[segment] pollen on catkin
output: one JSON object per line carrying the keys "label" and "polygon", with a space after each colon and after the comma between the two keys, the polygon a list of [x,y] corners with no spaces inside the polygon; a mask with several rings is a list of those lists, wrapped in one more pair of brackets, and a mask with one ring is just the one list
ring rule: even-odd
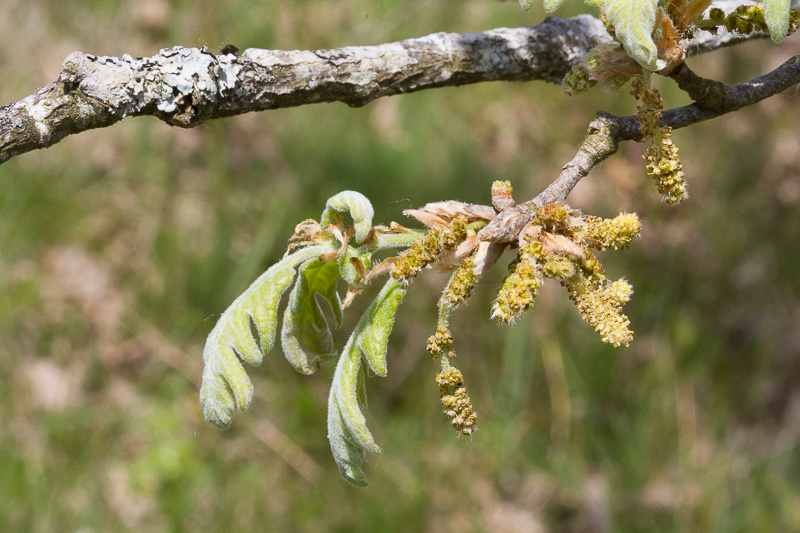
{"label": "pollen on catkin", "polygon": [[451,367],[436,376],[436,382],[439,387],[443,411],[450,420],[453,426],[461,436],[468,435],[477,430],[477,417],[468,394],[463,384],[463,377],[460,371],[455,367]]}
{"label": "pollen on catkin", "polygon": [[678,203],[688,198],[688,192],[682,165],[678,157],[678,149],[671,140],[671,128],[667,126],[660,127],[661,112],[663,108],[663,101],[657,89],[649,87],[649,73],[634,78],[633,88],[631,92],[641,103],[637,112],[640,130],[645,141],[649,141],[649,145],[643,157],[646,161],[646,170],[654,179],[662,201],[668,204]]}
{"label": "pollen on catkin", "polygon": [[590,79],[590,71],[582,62],[573,67],[563,78],[561,84],[562,90],[570,97],[586,92],[597,84],[597,81]]}
{"label": "pollen on catkin", "polygon": [[632,290],[625,280],[621,280],[603,288],[585,293],[577,297],[577,307],[582,316],[601,336],[603,341],[616,347],[622,345],[628,346],[633,338],[633,332],[629,329],[630,323],[628,317],[621,312],[622,299],[629,299]]}
{"label": "pollen on catkin", "polygon": [[440,305],[448,305],[452,307],[456,307],[469,297],[477,281],[477,277],[474,271],[475,259],[475,252],[459,265],[443,293],[440,300]]}
{"label": "pollen on catkin", "polygon": [[670,204],[678,203],[688,198],[688,192],[684,173],[678,155],[678,149],[673,143],[670,136],[672,130],[668,127],[664,127],[661,132],[660,139],[654,139],[643,157],[646,161],[647,172],[653,177],[663,202]]}
{"label": "pollen on catkin", "polygon": [[628,281],[622,278],[611,283],[607,289],[609,296],[621,304],[627,303],[630,299],[633,293],[633,288]]}
{"label": "pollen on catkin", "polygon": [[437,327],[435,334],[429,337],[427,341],[427,350],[431,355],[433,357],[438,357],[442,351],[446,351],[447,355],[451,357],[455,356],[455,352],[452,348],[453,344],[453,338],[451,333],[447,327],[441,325]]}
{"label": "pollen on catkin", "polygon": [[428,265],[434,262],[441,253],[452,248],[466,237],[468,228],[466,221],[460,218],[455,218],[448,226],[431,228],[428,232],[416,241],[407,249],[398,255],[391,271],[391,276],[400,281],[408,281],[418,275]]}
{"label": "pollen on catkin", "polygon": [[585,238],[591,247],[603,251],[609,248],[618,249],[625,249],[639,234],[641,230],[641,224],[638,217],[635,213],[623,213],[612,219],[604,219],[594,216],[588,216],[585,218],[586,228]]}
{"label": "pollen on catkin", "polygon": [[564,257],[557,257],[546,261],[543,267],[543,272],[546,277],[558,280],[563,281],[573,278],[577,272],[577,268],[574,261]]}
{"label": "pollen on catkin", "polygon": [[[536,256],[541,254],[541,243],[529,241],[520,247],[518,262],[514,269],[505,279],[496,299],[493,303],[491,317],[499,321],[510,324],[514,323],[520,314],[531,307],[543,283],[543,268]],[[539,254],[535,253],[538,248]]]}
{"label": "pollen on catkin", "polygon": [[534,217],[533,223],[548,229],[554,229],[563,227],[570,213],[570,209],[565,204],[561,203],[552,202],[546,204],[538,209]]}

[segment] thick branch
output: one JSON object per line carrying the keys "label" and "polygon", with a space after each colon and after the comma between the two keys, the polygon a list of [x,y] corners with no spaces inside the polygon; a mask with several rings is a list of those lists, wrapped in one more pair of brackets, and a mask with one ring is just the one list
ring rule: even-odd
{"label": "thick branch", "polygon": [[23,100],[0,108],[0,162],[30,150],[51,146],[67,136],[89,129],[110,126],[127,116],[153,115],[173,125],[193,128],[206,120],[250,112],[324,102],[338,101],[359,107],[377,98],[431,88],[497,80],[515,81],[544,80],[557,82],[593,46],[611,40],[599,19],[585,15],[568,20],[552,17],[534,28],[498,29],[480,33],[454,34],[439,33],[420,38],[379,45],[314,51],[278,51],[247,49],[241,56],[212,54],[204,50],[176,47],[149,58],[101,57],[74,51],[65,61],[59,79]]}
{"label": "thick branch", "polygon": [[[453,34],[437,33],[425,37],[381,45],[312,51],[276,51],[248,49],[240,56],[216,55],[203,50],[178,47],[164,50],[151,58],[102,57],[76,52],[66,57],[60,78],[21,101],[0,107],[0,163],[28,151],[49,147],[70,135],[90,129],[110,126],[128,116],[153,115],[172,125],[191,128],[211,119],[257,111],[335,101],[358,107],[380,97],[439,87],[498,80],[513,81],[542,80],[556,82],[594,46],[611,40],[601,22],[592,16],[584,15],[569,19],[550,18],[534,28],[502,28],[481,33]],[[725,36],[705,35],[693,49],[706,51],[730,44]]]}

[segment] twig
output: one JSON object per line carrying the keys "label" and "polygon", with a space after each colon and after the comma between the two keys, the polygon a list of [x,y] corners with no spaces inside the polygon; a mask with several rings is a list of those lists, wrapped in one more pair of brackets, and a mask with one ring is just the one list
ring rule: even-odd
{"label": "twig", "polygon": [[[536,209],[550,202],[565,202],[568,195],[581,179],[588,175],[592,169],[617,151],[619,143],[626,141],[642,141],[638,118],[634,116],[619,117],[600,111],[589,125],[588,134],[571,161],[565,165],[557,178],[535,198],[520,205],[513,205],[501,211],[480,233],[481,240],[496,242],[514,242],[518,237],[519,233],[532,218]],[[720,87],[720,82],[702,79],[687,68],[677,68],[672,77],[690,94],[713,106],[713,110],[698,103],[672,109],[662,113],[661,125],[677,129],[715,118],[757,103],[800,83],[800,55],[793,57],[769,73],[738,85]]]}

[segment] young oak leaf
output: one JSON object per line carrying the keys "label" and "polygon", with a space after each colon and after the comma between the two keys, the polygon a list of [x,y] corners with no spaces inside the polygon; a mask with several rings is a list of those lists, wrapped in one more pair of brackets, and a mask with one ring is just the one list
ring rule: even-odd
{"label": "young oak leaf", "polygon": [[[230,305],[220,318],[208,337],[203,354],[204,367],[200,395],[200,401],[205,419],[221,428],[227,428],[232,420],[233,413],[236,409],[245,410],[249,407],[253,392],[252,385],[240,361],[256,366],[261,364],[264,355],[273,347],[277,329],[278,301],[295,279],[297,266],[321,254],[330,252],[332,247],[323,245],[304,248],[292,254],[270,268]],[[255,325],[260,341],[255,339],[251,330],[251,321]]]}
{"label": "young oak leaf", "polygon": [[338,213],[349,213],[352,217],[355,229],[355,238],[357,244],[363,243],[368,236],[372,228],[372,221],[374,214],[373,208],[369,200],[362,194],[356,191],[351,191],[343,191],[328,199],[320,220],[320,224],[324,229],[330,224],[336,223]]}
{"label": "young oak leaf", "polygon": [[657,48],[652,37],[658,6],[658,0],[587,0],[587,4],[601,7],[604,11],[607,19],[613,26],[617,37],[621,42],[629,56],[635,60],[643,67],[652,71],[660,70],[666,66],[666,62],[657,58]]}
{"label": "young oak leaf", "polygon": [[[328,423],[328,435],[335,460],[341,476],[347,481],[357,486],[367,486],[367,481],[361,466],[365,459],[366,454],[365,450],[357,445],[348,437],[343,415],[338,403],[329,400]],[[359,381],[364,379],[359,377]]]}
{"label": "young oak leaf", "polygon": [[764,18],[771,37],[774,42],[779,43],[787,36],[789,27],[790,17],[790,0],[764,0],[763,4],[764,14]]}
{"label": "young oak leaf", "polygon": [[345,346],[337,364],[329,397],[328,416],[328,436],[335,461],[343,478],[354,484],[364,486],[366,482],[361,466],[366,452],[381,453],[366,425],[366,420],[360,407],[366,403],[363,387],[362,357],[366,360],[370,369],[379,376],[386,376],[386,354],[389,335],[393,326],[396,312],[406,292],[405,284],[390,278],[359,321]]}
{"label": "young oak leaf", "polygon": [[543,5],[545,12],[549,13],[553,12],[559,8],[563,4],[564,0],[544,0]]}
{"label": "young oak leaf", "polygon": [[[300,266],[298,279],[289,297],[289,303],[284,315],[281,333],[281,345],[287,359],[297,371],[307,375],[314,373],[318,366],[319,359],[335,354],[331,332],[316,295],[321,295],[330,302],[333,309],[335,300],[331,302],[333,295],[337,295],[336,284],[340,276],[336,261],[322,262],[316,257]],[[336,306],[341,314],[340,302]]]}

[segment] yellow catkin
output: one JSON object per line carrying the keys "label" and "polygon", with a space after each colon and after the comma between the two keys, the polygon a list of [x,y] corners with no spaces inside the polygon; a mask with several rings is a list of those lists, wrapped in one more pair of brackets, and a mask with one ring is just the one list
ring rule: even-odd
{"label": "yellow catkin", "polygon": [[436,376],[436,382],[439,387],[443,411],[453,426],[461,436],[469,435],[477,430],[477,416],[463,383],[463,377],[460,371],[455,367],[451,367]]}
{"label": "yellow catkin", "polygon": [[466,223],[463,219],[459,218],[452,221],[448,226],[432,228],[398,256],[391,270],[391,276],[400,281],[408,281],[417,276],[428,265],[434,262],[441,253],[454,247],[466,237],[468,228]]}
{"label": "yellow catkin", "polygon": [[504,323],[513,324],[520,314],[531,307],[543,283],[543,268],[536,258],[536,249],[541,250],[541,244],[537,241],[527,243],[520,248],[519,259],[514,270],[506,278],[492,306],[492,318]]}
{"label": "yellow catkin", "polygon": [[623,249],[627,247],[633,239],[639,236],[641,229],[641,225],[638,216],[633,213],[623,213],[612,219],[603,219],[599,217],[589,216],[585,217],[586,227],[586,238],[591,247],[601,250],[605,250],[609,248],[618,249]]}
{"label": "yellow catkin", "polygon": [[577,298],[577,307],[583,317],[601,336],[604,342],[617,346],[623,345],[628,346],[633,338],[633,333],[630,329],[630,322],[627,316],[621,312],[621,298],[628,300],[632,291],[626,281],[620,280],[620,282],[601,289],[585,293]]}
{"label": "yellow catkin", "polygon": [[660,139],[649,146],[644,156],[647,172],[653,177],[663,202],[670,204],[679,203],[689,197],[684,173],[678,155],[678,149],[671,140],[671,131],[670,127],[664,127],[661,132]]}
{"label": "yellow catkin", "polygon": [[477,277],[474,271],[474,261],[475,253],[462,262],[454,273],[450,280],[441,297],[440,305],[448,305],[452,307],[456,307],[469,297],[477,281]]}

